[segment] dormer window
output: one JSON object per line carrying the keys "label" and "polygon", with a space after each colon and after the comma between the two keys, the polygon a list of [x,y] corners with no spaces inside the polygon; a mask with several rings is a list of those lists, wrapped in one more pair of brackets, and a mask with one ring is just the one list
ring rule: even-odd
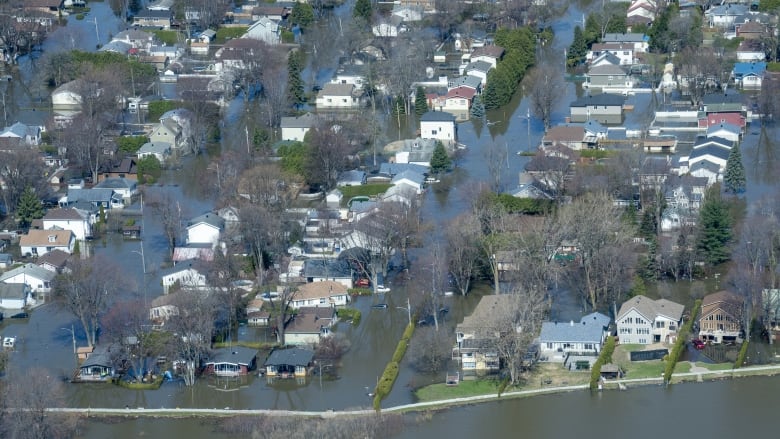
{"label": "dormer window", "polygon": [[48,235],[48,241],[49,243],[53,243],[56,242],[56,235]]}

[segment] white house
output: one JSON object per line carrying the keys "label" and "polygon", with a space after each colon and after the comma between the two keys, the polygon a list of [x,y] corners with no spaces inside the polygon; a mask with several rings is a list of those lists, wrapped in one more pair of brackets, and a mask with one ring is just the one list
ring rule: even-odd
{"label": "white house", "polygon": [[280,123],[282,140],[293,141],[303,141],[306,134],[316,122],[316,116],[311,113],[306,113],[300,116],[288,117],[282,117]]}
{"label": "white house", "polygon": [[92,237],[92,226],[98,220],[95,216],[84,210],[73,208],[57,208],[48,210],[42,221],[44,230],[57,229],[70,230],[74,235],[75,239],[82,241]]}
{"label": "white house", "polygon": [[457,139],[457,132],[455,118],[452,114],[445,112],[441,112],[429,111],[422,115],[420,119],[420,125],[421,137],[424,139],[433,139],[440,140],[446,144],[453,144]]}
{"label": "white house", "polygon": [[620,65],[630,65],[635,63],[634,45],[627,43],[595,43],[591,48],[586,55],[586,60],[591,60],[600,56],[605,53],[610,53],[617,57]]}
{"label": "white house", "polygon": [[324,281],[306,283],[298,287],[298,290],[294,293],[290,304],[292,308],[297,309],[303,307],[323,307],[342,306],[349,303],[349,295],[346,286],[339,282],[326,280]]}
{"label": "white house", "polygon": [[633,45],[634,51],[636,53],[644,53],[648,51],[649,47],[649,38],[647,35],[640,33],[605,33],[601,43],[610,43],[629,44]]}
{"label": "white house", "polygon": [[726,122],[722,122],[722,123],[711,125],[707,128],[706,137],[717,137],[733,142],[738,142],[740,138],[741,134],[741,129],[739,126]]}
{"label": "white house", "polygon": [[53,91],[51,95],[52,105],[54,109],[80,109],[82,101],[81,91],[82,87],[82,79],[77,79],[61,85]]}
{"label": "white house", "polygon": [[260,17],[255,23],[250,26],[242,37],[245,38],[260,40],[272,45],[279,44],[281,41],[279,26],[276,22],[271,20],[266,17]]}
{"label": "white house", "polygon": [[358,107],[360,103],[358,98],[353,95],[355,86],[351,84],[338,84],[326,83],[319,92],[316,99],[316,107],[322,109],[332,109],[353,108]]}
{"label": "white house", "polygon": [[27,125],[21,122],[17,122],[9,127],[5,127],[0,133],[0,138],[13,138],[32,146],[35,145],[39,145],[41,141],[41,134],[43,130],[41,126],[33,125]]}
{"label": "white house", "polygon": [[29,286],[31,292],[44,294],[51,292],[51,284],[57,273],[31,263],[28,263],[8,271],[0,275],[0,283],[24,284]]}
{"label": "white house", "polygon": [[504,50],[501,46],[489,45],[474,49],[470,56],[470,61],[475,62],[480,61],[489,63],[494,69],[498,61],[502,58],[504,54]]}
{"label": "white house", "polygon": [[149,136],[149,139],[151,143],[164,142],[169,143],[172,149],[177,150],[182,149],[187,144],[187,139],[184,135],[182,128],[177,121],[171,118],[163,119],[159,124],[155,125]]}
{"label": "white house", "polygon": [[172,271],[162,276],[161,280],[164,294],[168,294],[170,290],[174,285],[178,285],[184,289],[193,290],[201,290],[207,288],[206,276],[196,269],[191,266],[180,265],[175,267]]}
{"label": "white house", "polygon": [[362,90],[364,82],[364,69],[360,66],[347,65],[349,66],[340,67],[329,82],[336,84],[353,84],[356,90]]}
{"label": "white house", "polygon": [[608,327],[611,320],[608,316],[595,312],[582,317],[580,322],[543,322],[539,338],[540,344],[540,354],[542,358],[552,362],[563,362],[569,353],[590,356],[597,356],[608,333]]}
{"label": "white house", "polygon": [[666,343],[673,343],[682,322],[682,316],[684,309],[683,305],[664,299],[653,300],[643,296],[636,296],[623,303],[617,315],[616,322],[619,340],[621,344],[649,344],[661,342]]}
{"label": "white house", "polygon": [[725,168],[733,142],[717,137],[709,137],[707,138],[699,138],[695,143],[693,149],[688,157],[688,165],[690,169],[698,162],[706,161],[718,166],[722,172]]}
{"label": "white house", "polygon": [[0,283],[0,308],[17,310],[25,308],[33,299],[29,285],[18,283]]}
{"label": "white house", "polygon": [[425,180],[425,176],[421,174],[417,173],[413,171],[407,170],[395,175],[390,182],[395,186],[407,186],[413,189],[416,194],[422,194],[424,186]]}
{"label": "white house", "polygon": [[190,221],[186,229],[187,235],[187,244],[211,244],[212,247],[216,246],[225,227],[225,220],[215,213],[209,212],[194,218]]}
{"label": "white house", "polygon": [[727,28],[733,25],[738,17],[746,15],[749,11],[748,6],[742,4],[724,3],[717,6],[713,6],[705,12],[705,18],[707,18],[710,26],[723,28]]}
{"label": "white house", "polygon": [[135,196],[137,192],[137,182],[131,179],[115,177],[116,178],[107,178],[93,187],[98,188],[105,188],[112,189],[114,193],[120,195],[125,202],[129,203],[133,196]]}
{"label": "white house", "polygon": [[148,156],[154,156],[160,163],[164,163],[171,157],[171,144],[167,142],[148,142],[141,146],[141,148],[137,152],[138,159],[142,159]]}
{"label": "white house", "polygon": [[44,230],[30,229],[27,234],[21,236],[19,243],[22,255],[30,255],[35,257],[43,255],[55,249],[59,249],[68,253],[72,253],[75,243],[75,237],[72,231],[68,230]]}
{"label": "white house", "polygon": [[449,90],[445,98],[444,105],[441,109],[442,111],[455,112],[464,112],[469,110],[472,102],[476,93],[476,90],[467,87],[461,86]]}
{"label": "white house", "polygon": [[489,72],[493,67],[490,63],[483,61],[474,61],[465,66],[464,71],[460,73],[480,78],[483,87],[487,82],[487,76]]}

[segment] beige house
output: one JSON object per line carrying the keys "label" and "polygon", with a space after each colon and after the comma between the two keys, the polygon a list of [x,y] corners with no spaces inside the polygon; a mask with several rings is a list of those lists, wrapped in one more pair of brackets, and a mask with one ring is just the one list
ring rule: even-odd
{"label": "beige house", "polygon": [[290,306],[295,309],[306,307],[322,307],[343,306],[350,302],[349,295],[346,286],[336,281],[324,280],[325,281],[312,282],[299,286],[297,291],[294,293]]}
{"label": "beige house", "polygon": [[70,230],[42,230],[30,229],[27,234],[21,236],[19,243],[22,255],[41,256],[55,249],[61,250],[67,253],[72,253],[76,241],[74,233]]}
{"label": "beige house", "polygon": [[742,298],[734,294],[727,291],[720,291],[715,293],[707,295],[702,299],[701,312],[699,319],[699,336],[702,340],[717,344],[722,343],[739,343],[743,340],[742,331],[742,323],[744,302]]}
{"label": "beige house", "polygon": [[452,358],[460,362],[462,370],[479,372],[500,370],[500,359],[496,347],[496,341],[500,338],[493,321],[493,317],[499,310],[511,305],[515,297],[511,295],[490,295],[482,297],[472,314],[465,317],[461,323],[456,326],[456,343],[452,351]]}
{"label": "beige house", "polygon": [[338,84],[326,83],[318,94],[316,100],[316,105],[318,109],[342,109],[357,108],[360,104],[359,99],[353,95],[354,85],[350,84]]}

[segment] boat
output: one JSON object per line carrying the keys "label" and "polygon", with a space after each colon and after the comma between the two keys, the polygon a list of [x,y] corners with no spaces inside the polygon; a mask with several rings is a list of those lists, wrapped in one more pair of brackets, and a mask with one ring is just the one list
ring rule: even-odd
{"label": "boat", "polygon": [[373,305],[372,304],[372,308],[377,309],[385,309],[387,308],[387,304],[385,303],[381,303]]}
{"label": "boat", "polygon": [[279,293],[275,292],[269,292],[271,291],[264,293],[259,297],[264,301],[271,301],[278,298],[279,297]]}
{"label": "boat", "polygon": [[375,289],[377,293],[387,293],[391,291],[391,289],[382,285],[377,285]]}

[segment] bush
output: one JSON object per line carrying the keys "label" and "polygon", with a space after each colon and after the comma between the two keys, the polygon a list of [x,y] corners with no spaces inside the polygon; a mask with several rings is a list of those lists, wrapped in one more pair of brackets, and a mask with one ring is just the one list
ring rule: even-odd
{"label": "bush", "polygon": [[378,411],[381,409],[381,402],[390,392],[399,371],[399,365],[402,360],[415,328],[413,324],[408,324],[398,344],[391,360],[387,365],[376,387],[373,403],[374,409]]}
{"label": "bush", "polygon": [[741,367],[745,364],[744,363],[747,353],[749,342],[748,340],[744,340],[741,347],[734,365],[735,370],[736,369]]}
{"label": "bush", "polygon": [[358,326],[361,320],[362,315],[360,311],[356,309],[350,308],[341,308],[337,310],[337,315],[340,320],[352,320],[352,326]]}
{"label": "bush", "polygon": [[85,17],[84,14],[83,14],[80,13],[75,16],[76,20],[84,20]]}
{"label": "bush", "polygon": [[689,319],[681,328],[678,334],[678,337],[668,357],[664,372],[664,382],[669,383],[675,367],[680,355],[681,354],[698,313],[701,306],[701,300],[696,300],[694,304],[693,310]]}
{"label": "bush", "polygon": [[613,336],[609,336],[606,340],[601,352],[598,358],[594,364],[591,371],[590,389],[595,391],[598,387],[598,383],[600,379],[601,367],[605,364],[612,362],[612,357],[615,347],[615,339]]}
{"label": "bush", "polygon": [[121,136],[114,139],[120,151],[125,153],[132,154],[136,153],[144,144],[149,142],[149,138],[146,136]]}

